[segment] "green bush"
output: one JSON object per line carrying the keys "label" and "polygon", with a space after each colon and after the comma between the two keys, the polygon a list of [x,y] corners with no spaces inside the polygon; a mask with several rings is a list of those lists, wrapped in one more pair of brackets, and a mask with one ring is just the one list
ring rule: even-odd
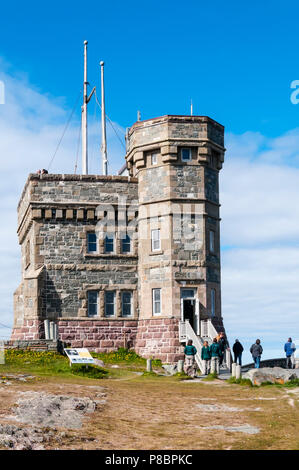
{"label": "green bush", "polygon": [[76,364],[71,367],[71,372],[73,375],[77,375],[85,377],[97,379],[102,379],[107,377],[108,371],[102,368],[92,364],[87,365],[83,364]]}

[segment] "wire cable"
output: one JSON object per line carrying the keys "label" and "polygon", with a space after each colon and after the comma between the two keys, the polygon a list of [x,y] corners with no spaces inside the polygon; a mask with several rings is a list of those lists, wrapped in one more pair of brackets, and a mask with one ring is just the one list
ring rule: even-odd
{"label": "wire cable", "polygon": [[67,121],[65,126],[61,137],[58,143],[54,153],[51,159],[47,170],[49,171],[50,168],[59,149],[61,143],[67,130],[72,118],[77,106],[82,91],[81,89],[76,100],[73,108]]}
{"label": "wire cable", "polygon": [[[107,114],[105,112],[105,115],[109,122],[117,137],[124,149],[126,150],[126,149],[125,145],[123,141],[120,137],[118,133],[113,124],[113,123]],[[97,103],[100,108],[101,109],[102,109],[101,105],[98,100],[96,93],[95,91],[95,98]],[[123,133],[124,135],[126,134],[124,133]]]}

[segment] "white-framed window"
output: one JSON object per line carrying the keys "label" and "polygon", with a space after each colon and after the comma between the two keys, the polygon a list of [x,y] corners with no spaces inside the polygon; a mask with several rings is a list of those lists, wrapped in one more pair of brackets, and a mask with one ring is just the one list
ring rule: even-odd
{"label": "white-framed window", "polygon": [[216,310],[216,291],[215,289],[211,289],[211,300],[210,298],[211,302],[211,315],[212,317],[215,316]]}
{"label": "white-framed window", "polygon": [[210,230],[209,233],[209,250],[210,252],[214,252],[215,250],[215,232],[212,230]]}
{"label": "white-framed window", "polygon": [[97,237],[96,233],[92,232],[89,232],[87,235],[87,249],[88,253],[97,252]]}
{"label": "white-framed window", "polygon": [[122,315],[123,317],[127,317],[132,315],[132,292],[127,291],[123,291],[121,295],[122,303]]}
{"label": "white-framed window", "polygon": [[152,289],[152,299],[153,315],[160,315],[161,313],[161,289],[159,288],[154,288],[156,289]]}
{"label": "white-framed window", "polygon": [[160,251],[161,249],[161,248],[160,229],[155,229],[151,231],[151,245],[152,251]]}
{"label": "white-framed window", "polygon": [[88,316],[97,316],[98,312],[98,292],[96,291],[88,291]]}
{"label": "white-framed window", "polygon": [[110,317],[115,315],[115,304],[116,292],[114,291],[106,291],[105,294],[105,317]]}
{"label": "white-framed window", "polygon": [[107,234],[105,237],[105,253],[110,253],[114,252],[114,237],[113,235]]}
{"label": "white-framed window", "polygon": [[151,156],[151,165],[157,165],[158,161],[158,153],[152,153]]}
{"label": "white-framed window", "polygon": [[181,157],[182,161],[190,161],[191,159],[191,148],[187,148],[185,147],[181,149]]}
{"label": "white-framed window", "polygon": [[122,238],[121,247],[122,245],[122,253],[130,253],[131,251],[131,239],[129,235],[127,233],[125,238]]}

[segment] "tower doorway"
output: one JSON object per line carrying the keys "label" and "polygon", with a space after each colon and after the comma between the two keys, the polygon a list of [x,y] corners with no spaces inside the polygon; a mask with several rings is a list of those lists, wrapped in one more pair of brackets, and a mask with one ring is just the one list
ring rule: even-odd
{"label": "tower doorway", "polygon": [[182,321],[188,320],[195,333],[198,334],[198,313],[196,308],[198,303],[196,299],[195,293],[195,289],[181,289],[181,317]]}

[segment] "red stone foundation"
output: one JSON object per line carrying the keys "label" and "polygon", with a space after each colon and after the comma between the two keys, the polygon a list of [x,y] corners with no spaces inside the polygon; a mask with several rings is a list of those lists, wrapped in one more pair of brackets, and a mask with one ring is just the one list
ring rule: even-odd
{"label": "red stone foundation", "polygon": [[[57,320],[59,340],[71,347],[85,347],[97,352],[107,352],[116,350],[120,347],[132,348],[140,355],[146,358],[150,358],[161,359],[162,362],[173,363],[184,358],[182,345],[179,341],[179,320],[174,318],[159,318],[144,320],[135,320],[121,319],[117,320],[101,319],[63,319],[61,318]],[[13,329],[11,341],[21,340],[26,341],[35,340],[44,338],[44,328],[43,321],[35,320],[25,320],[23,327]]]}
{"label": "red stone foundation", "polygon": [[96,352],[108,352],[112,350],[116,350],[120,347],[134,347],[137,333],[137,320],[111,320],[107,319],[91,320],[66,320],[58,319],[58,328],[59,338],[62,342],[69,343],[71,347],[84,347],[89,348]]}
{"label": "red stone foundation", "polygon": [[25,319],[22,326],[17,328],[13,328],[11,336],[11,341],[18,340],[36,340],[42,338],[44,338],[44,328],[43,321],[37,320],[33,320]]}
{"label": "red stone foundation", "polygon": [[183,349],[184,349],[179,340],[179,319],[173,318],[139,320],[138,324],[138,328],[135,346],[135,351],[140,355],[147,358],[161,359],[162,362],[171,363],[177,362],[180,359],[184,359]]}

